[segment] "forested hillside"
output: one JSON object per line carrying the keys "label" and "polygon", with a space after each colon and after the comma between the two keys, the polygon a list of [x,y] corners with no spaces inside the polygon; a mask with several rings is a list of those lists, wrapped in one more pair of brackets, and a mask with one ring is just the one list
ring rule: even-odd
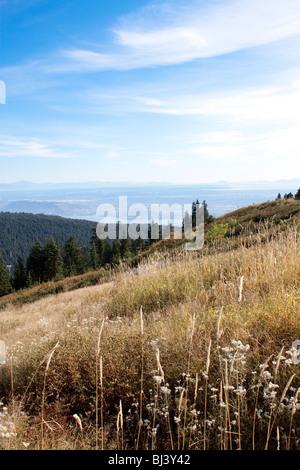
{"label": "forested hillside", "polygon": [[72,236],[76,236],[79,245],[84,246],[89,244],[92,232],[92,228],[96,227],[96,223],[85,220],[70,219],[57,216],[48,216],[41,214],[37,215],[25,213],[18,213],[0,212],[0,222],[1,226],[0,237],[0,250],[6,263],[14,265],[19,256],[26,260],[29,255],[31,247],[37,238],[43,243],[52,237],[63,243]]}
{"label": "forested hillside", "polygon": [[[66,277],[75,276],[104,268],[109,269],[113,268],[124,262],[126,263],[141,255],[143,251],[158,239],[164,238],[166,228],[155,223],[147,225],[148,239],[130,239],[129,235],[124,238],[120,231],[126,231],[127,235],[128,227],[118,224],[116,228],[116,239],[110,240],[100,240],[96,234],[96,223],[50,216],[26,214],[2,213],[2,238],[3,250],[0,243],[0,267],[1,289],[0,296],[2,296],[46,282],[53,281],[59,281]],[[192,203],[191,223],[195,226],[197,218],[197,211],[199,207],[199,201]],[[207,205],[204,200],[204,218],[206,222],[214,220],[207,210]],[[172,225],[169,225],[169,233],[173,231]]]}

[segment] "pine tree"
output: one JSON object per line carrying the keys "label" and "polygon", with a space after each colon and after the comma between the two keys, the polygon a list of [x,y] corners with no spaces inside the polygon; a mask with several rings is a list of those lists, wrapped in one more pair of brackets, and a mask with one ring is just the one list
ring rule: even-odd
{"label": "pine tree", "polygon": [[[200,215],[199,217],[200,205],[198,198],[197,201],[192,203],[192,227],[195,228],[197,224],[197,220],[199,224],[200,222]],[[205,200],[203,200],[203,204],[202,202],[204,213],[204,222],[209,223],[213,221],[214,217],[210,214],[209,213],[207,204]]]}
{"label": "pine tree", "polygon": [[197,198],[197,201],[192,203],[192,227],[195,228],[197,223],[197,209],[199,206],[199,202]]}
{"label": "pine tree", "polygon": [[62,276],[63,266],[63,262],[60,250],[58,245],[52,236],[49,240],[46,241],[44,250],[45,260],[45,268],[44,279],[47,281],[60,279]]}
{"label": "pine tree", "polygon": [[6,295],[10,293],[12,289],[11,288],[10,276],[8,271],[7,266],[4,260],[1,251],[0,253],[0,296],[2,296]]}
{"label": "pine tree", "polygon": [[15,290],[18,290],[23,289],[28,286],[28,278],[26,268],[22,257],[18,256],[15,266],[14,271],[13,285]]}
{"label": "pine tree", "polygon": [[182,230],[187,236],[192,227],[192,216],[187,210],[184,215],[184,218],[182,224]]}
{"label": "pine tree", "polygon": [[27,262],[27,270],[28,276],[30,273],[31,282],[36,284],[36,282],[40,283],[44,281],[45,261],[44,252],[43,248],[39,240],[37,238],[32,246],[30,252]]}
{"label": "pine tree", "polygon": [[137,239],[132,241],[132,251],[135,256],[139,254],[144,251],[146,245],[144,240],[143,240],[141,236],[140,235]]}
{"label": "pine tree", "polygon": [[103,258],[102,265],[105,266],[110,265],[112,262],[112,258],[113,252],[112,247],[109,241],[108,240],[104,240],[103,243]]}
{"label": "pine tree", "polygon": [[97,270],[101,267],[101,262],[100,264],[99,256],[97,250],[96,244],[94,243],[92,243],[90,249],[90,261],[92,270],[96,271]]}
{"label": "pine tree", "polygon": [[124,238],[126,239],[122,239],[120,243],[120,255],[122,260],[128,260],[132,257],[131,244],[128,238]]}
{"label": "pine tree", "polygon": [[162,235],[161,228],[157,222],[154,222],[153,219],[150,226],[149,224],[148,233],[149,244],[151,244],[160,239],[161,239]]}
{"label": "pine tree", "polygon": [[121,245],[119,239],[115,238],[117,239],[114,239],[112,247],[112,256],[111,261],[113,265],[115,265],[119,263],[121,258]]}
{"label": "pine tree", "polygon": [[300,200],[300,187],[294,197],[296,200]]}
{"label": "pine tree", "polygon": [[31,274],[30,270],[28,273],[27,271],[27,278],[26,283],[27,287],[32,287],[33,283],[31,275]]}
{"label": "pine tree", "polygon": [[83,256],[82,251],[75,236],[71,236],[66,242],[63,249],[63,254],[64,274],[67,276],[72,276],[82,274],[84,270],[83,263]]}
{"label": "pine tree", "polygon": [[205,200],[203,201],[204,213],[204,221],[207,222],[209,218],[209,213],[207,208],[207,204]]}
{"label": "pine tree", "polygon": [[103,240],[102,240],[98,237],[96,233],[96,229],[93,229],[93,234],[91,238],[90,245],[90,260],[92,269],[95,270],[99,269],[104,263],[104,247]]}
{"label": "pine tree", "polygon": [[208,207],[206,202],[204,199],[203,203],[204,209],[204,222],[205,222],[209,223],[214,221],[216,219],[210,214],[209,213],[208,208],[206,207]]}

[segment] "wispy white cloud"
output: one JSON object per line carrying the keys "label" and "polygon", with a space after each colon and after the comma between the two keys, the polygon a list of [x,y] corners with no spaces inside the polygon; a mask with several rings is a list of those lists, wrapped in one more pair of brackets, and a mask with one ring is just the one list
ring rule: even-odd
{"label": "wispy white cloud", "polygon": [[62,152],[46,143],[44,143],[35,139],[33,140],[26,140],[15,138],[7,138],[1,139],[0,146],[0,157],[19,157],[42,158],[70,158],[72,155],[68,152]]}
{"label": "wispy white cloud", "polygon": [[[154,4],[139,10],[136,14],[124,17],[112,31],[111,42],[85,49],[73,48],[54,50],[39,60],[0,69],[1,76],[8,84],[8,95],[19,95],[59,86],[61,74],[81,74],[106,70],[133,70],[142,68],[181,64],[268,44],[275,43],[274,52],[278,54],[280,40],[300,38],[300,4],[299,0],[234,0],[207,2],[193,0],[189,1]],[[156,97],[140,97],[140,101],[146,106],[159,107],[163,108],[162,100]],[[299,39],[296,46],[290,49],[289,55],[300,56]],[[190,114],[198,113],[194,104],[186,111]],[[177,110],[168,108],[164,111],[176,114]],[[288,50],[286,45],[284,51]]]}
{"label": "wispy white cloud", "polygon": [[214,93],[174,96],[160,103],[160,106],[149,106],[143,108],[143,111],[172,115],[194,115],[211,117],[216,116],[233,119],[240,121],[251,120],[259,121],[263,120],[268,121],[291,119],[299,121],[300,117],[299,113],[300,101],[300,86],[296,86],[289,88],[282,87],[274,88],[264,88],[242,89],[234,91],[221,91]]}
{"label": "wispy white cloud", "polygon": [[[218,56],[245,49],[268,44],[300,35],[300,4],[299,0],[238,0],[228,0],[224,2],[205,2],[197,0],[187,2],[154,4],[140,10],[135,14],[123,18],[119,25],[112,29],[111,42],[86,49],[72,48],[60,50],[45,59],[20,67],[24,75],[32,76],[38,72],[45,75],[76,72],[84,73],[105,70],[125,70],[186,63],[200,59]],[[12,68],[3,72],[13,72]]]}
{"label": "wispy white cloud", "polygon": [[[284,39],[294,37],[300,34],[300,4],[298,0],[263,0],[230,0],[226,2],[210,2],[205,4],[201,1],[185,2],[182,8],[176,3],[177,9],[167,8],[163,5],[141,10],[140,14],[123,21],[120,27],[113,29],[114,39],[110,52],[82,49],[67,50],[62,52],[67,62],[61,65],[61,69],[76,68],[81,70],[128,69],[164,65],[179,64],[199,59],[221,55],[240,50],[270,43]],[[159,25],[157,27],[157,10],[161,13]]]}
{"label": "wispy white cloud", "polygon": [[[1,136],[0,143],[0,157],[11,158],[27,158],[50,159],[69,159],[87,156],[91,156],[106,160],[116,159],[122,156],[122,151],[127,150],[113,145],[100,142],[96,138],[88,140],[85,138],[76,137],[71,134],[62,138],[56,137],[54,143],[53,139],[45,137],[41,139],[37,138],[26,138],[22,136]],[[79,128],[77,133],[80,134]]]}
{"label": "wispy white cloud", "polygon": [[37,140],[26,140],[15,138],[7,138],[1,139],[0,146],[0,157],[12,157],[53,158],[65,158],[69,157],[69,155],[50,147],[49,145],[44,143]]}
{"label": "wispy white cloud", "polygon": [[256,164],[271,165],[275,161],[277,166],[280,161],[284,162],[285,157],[288,156],[289,166],[293,165],[296,172],[299,167],[298,158],[300,148],[299,146],[300,124],[299,126],[255,133],[248,134],[242,131],[214,132],[204,133],[194,140],[198,142],[187,150],[187,154],[191,154],[200,159],[207,159],[220,162],[224,161],[233,162],[256,162]]}
{"label": "wispy white cloud", "polygon": [[212,120],[217,118],[223,122],[234,122],[238,126],[256,122],[273,123],[278,122],[284,125],[288,120],[292,123],[300,122],[300,116],[299,112],[300,106],[300,68],[294,68],[282,77],[279,75],[274,78],[274,83],[270,84],[265,83],[257,83],[247,86],[233,86],[229,83],[222,87],[211,90],[203,85],[202,89],[195,89],[190,92],[186,89],[168,89],[167,83],[158,85],[156,92],[154,86],[147,97],[147,82],[143,88],[140,84],[135,91],[125,85],[123,89],[115,90],[107,90],[107,94],[99,93],[95,90],[91,90],[86,94],[85,98],[89,104],[89,110],[95,109],[106,110],[117,113],[142,113],[159,114],[169,116],[195,116]]}

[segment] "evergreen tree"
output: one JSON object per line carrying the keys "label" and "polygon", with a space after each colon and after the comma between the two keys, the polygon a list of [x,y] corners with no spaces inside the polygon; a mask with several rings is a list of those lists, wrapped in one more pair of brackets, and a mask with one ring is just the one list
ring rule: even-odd
{"label": "evergreen tree", "polygon": [[27,287],[32,287],[33,283],[30,271],[28,272],[27,273],[27,282],[26,280]]}
{"label": "evergreen tree", "polygon": [[[197,219],[200,223],[199,210],[200,212],[200,204],[197,198],[197,201],[192,203],[192,227],[195,228],[197,223]],[[211,215],[209,213],[207,204],[205,200],[203,200],[203,204],[202,202],[204,213],[204,222],[209,223],[213,221],[214,219],[215,218]]]}
{"label": "evergreen tree", "polygon": [[98,237],[96,233],[96,229],[93,229],[93,234],[91,238],[90,245],[90,256],[91,266],[93,270],[96,270],[103,266],[104,262],[104,247],[103,240],[102,240]]}
{"label": "evergreen tree", "polygon": [[66,242],[63,249],[63,254],[64,274],[67,276],[72,276],[82,274],[84,270],[83,263],[83,256],[82,251],[75,236],[71,236]]}
{"label": "evergreen tree", "polygon": [[8,271],[7,266],[4,260],[1,251],[0,253],[0,296],[2,296],[6,295],[10,293],[12,289],[11,288],[10,276]]}
{"label": "evergreen tree", "polygon": [[58,245],[52,236],[49,240],[46,241],[44,250],[45,262],[45,266],[44,279],[47,281],[52,280],[56,280],[62,277],[63,269],[63,262],[60,250]]}
{"label": "evergreen tree", "polygon": [[90,249],[90,261],[92,270],[94,271],[98,270],[101,266],[100,260],[99,257],[97,250],[96,244],[94,243],[92,243]]}
{"label": "evergreen tree", "polygon": [[109,241],[108,240],[104,240],[103,243],[103,258],[102,265],[105,266],[112,263],[112,256],[113,252],[112,247]]}
{"label": "evergreen tree", "polygon": [[209,214],[206,201],[204,199],[203,203],[204,211],[204,222],[207,222],[209,218]]}
{"label": "evergreen tree", "polygon": [[162,234],[161,232],[161,228],[157,222],[154,222],[153,219],[150,226],[149,224],[148,235],[149,244],[151,244],[156,241],[160,239],[161,239]]}
{"label": "evergreen tree", "polygon": [[120,243],[120,256],[122,260],[128,260],[132,257],[131,244],[128,238],[124,238],[126,239],[122,239]]}
{"label": "evergreen tree", "polygon": [[204,209],[204,222],[205,222],[209,223],[214,221],[216,219],[210,214],[209,213],[208,208],[206,207],[208,207],[206,202],[204,199],[203,203]]}
{"label": "evergreen tree", "polygon": [[23,289],[28,286],[28,280],[27,271],[22,257],[19,256],[17,260],[15,265],[14,272],[13,285],[15,290],[18,290]]}
{"label": "evergreen tree", "polygon": [[192,203],[192,227],[194,228],[196,227],[197,219],[197,210],[199,206],[199,202],[197,198],[197,201]]}
{"label": "evergreen tree", "polygon": [[117,238],[113,240],[112,251],[112,256],[111,261],[113,265],[115,265],[119,263],[121,258],[121,246],[120,242],[118,238]]}
{"label": "evergreen tree", "polygon": [[296,200],[300,200],[300,187],[294,197]]}
{"label": "evergreen tree", "polygon": [[186,233],[187,234],[190,228],[191,230],[192,228],[192,216],[187,210],[184,215],[184,218],[182,224],[182,231]]}
{"label": "evergreen tree", "polygon": [[140,235],[137,239],[132,241],[132,251],[134,255],[137,255],[144,251],[146,244],[144,240],[143,240]]}
{"label": "evergreen tree", "polygon": [[27,262],[27,272],[31,279],[32,284],[37,282],[40,283],[44,281],[45,260],[43,247],[37,238],[32,246],[30,252]]}

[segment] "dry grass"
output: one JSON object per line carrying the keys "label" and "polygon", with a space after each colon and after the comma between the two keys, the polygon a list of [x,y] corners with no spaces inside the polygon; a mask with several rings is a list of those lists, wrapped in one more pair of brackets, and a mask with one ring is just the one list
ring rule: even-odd
{"label": "dry grass", "polygon": [[181,248],[176,255],[161,254],[144,262],[137,271],[125,273],[112,283],[60,294],[18,307],[8,306],[2,311],[1,337],[6,343],[12,366],[2,366],[0,395],[4,404],[0,413],[0,444],[2,448],[33,449],[225,449],[300,449],[299,389],[300,383],[299,364],[294,364],[292,343],[300,338],[299,279],[299,230],[295,224],[262,226],[257,233],[230,240],[219,240],[217,245],[208,251],[187,253]]}

